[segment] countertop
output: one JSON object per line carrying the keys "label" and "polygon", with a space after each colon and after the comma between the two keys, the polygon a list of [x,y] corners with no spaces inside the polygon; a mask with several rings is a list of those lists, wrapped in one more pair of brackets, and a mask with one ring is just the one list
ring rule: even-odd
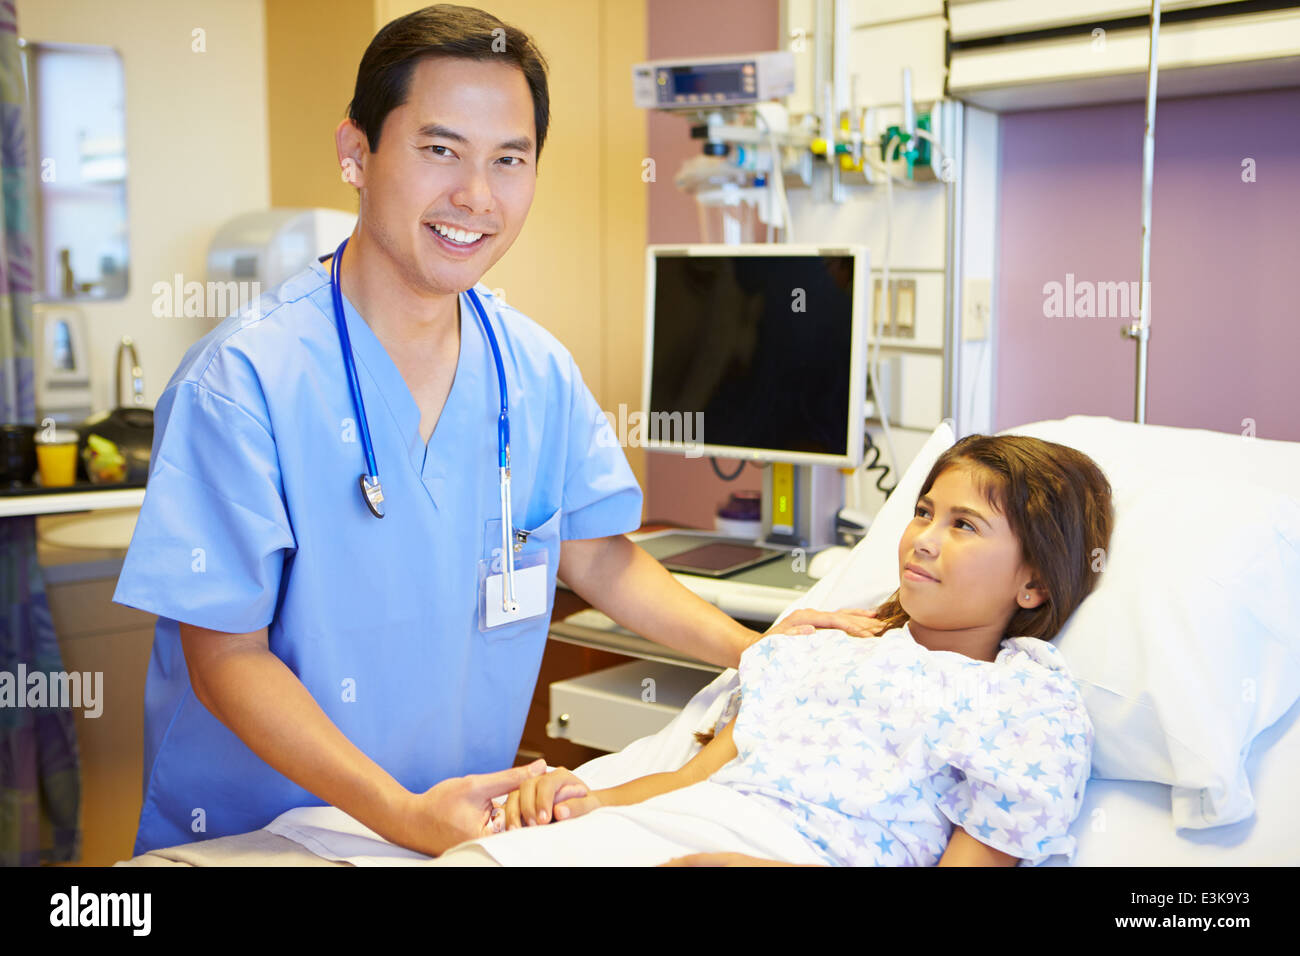
{"label": "countertop", "polygon": [[139,508],[143,502],[145,490],[144,482],[103,485],[82,482],[66,488],[44,489],[34,486],[16,488],[0,487],[0,517],[77,512],[134,507]]}

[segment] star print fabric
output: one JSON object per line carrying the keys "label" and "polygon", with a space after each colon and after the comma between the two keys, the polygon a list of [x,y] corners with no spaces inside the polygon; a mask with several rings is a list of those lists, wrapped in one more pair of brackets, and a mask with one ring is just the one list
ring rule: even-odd
{"label": "star print fabric", "polygon": [[833,630],[765,637],[746,650],[740,664],[741,703],[733,735],[739,756],[709,778],[761,802],[796,828],[829,863],[837,865],[935,865],[946,849],[955,824],[984,844],[1021,858],[1021,865],[1037,865],[1056,853],[1073,860],[1076,840],[1067,831],[1079,812],[1091,765],[1093,726],[1059,651],[1047,641],[1025,637],[1004,639],[995,662],[979,661],[953,651],[932,651],[916,642],[906,624],[877,638],[855,638]]}

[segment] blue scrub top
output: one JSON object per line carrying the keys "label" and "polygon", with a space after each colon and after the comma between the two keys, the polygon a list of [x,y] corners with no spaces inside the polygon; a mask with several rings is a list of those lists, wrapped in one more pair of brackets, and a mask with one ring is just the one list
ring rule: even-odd
{"label": "blue scrub top", "polygon": [[366,464],[334,323],[328,271],[318,261],[192,345],[160,398],[147,492],[113,601],[159,615],[146,689],[144,799],[134,853],[258,829],[289,808],[324,803],[268,766],[196,699],[189,682],[177,621],[224,632],[250,632],[269,625],[269,649],[292,670],[337,727],[408,790],[419,793],[448,777],[503,769],[513,764],[547,637],[561,540],[629,533],[640,524],[642,495],[621,449],[598,439],[606,421],[567,350],[539,325],[476,285],[499,341],[509,390],[514,524],[531,531],[523,555],[547,553],[547,610],[540,616],[483,632],[479,626],[479,563],[501,546],[496,432],[500,401],[491,351],[468,296],[460,296],[460,352],[453,384],[427,448],[419,437],[419,409],[395,364],[372,330],[345,299],[346,318],[385,497],[386,518],[378,520],[365,507],[357,481]]}

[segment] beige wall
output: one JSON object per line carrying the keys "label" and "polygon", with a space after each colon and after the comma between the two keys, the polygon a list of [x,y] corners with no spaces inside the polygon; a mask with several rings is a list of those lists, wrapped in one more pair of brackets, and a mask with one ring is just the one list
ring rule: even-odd
{"label": "beige wall", "polygon": [[[503,290],[509,302],[553,332],[569,348],[602,408],[616,412],[619,403],[639,404],[647,195],[639,173],[646,152],[645,114],[631,105],[631,64],[645,58],[645,0],[484,0],[477,5],[533,36],[550,66],[551,121],[532,209],[516,244],[482,279],[490,287]],[[369,3],[340,0],[267,0],[268,99],[271,116],[271,197],[274,205],[322,205],[353,210],[356,201],[340,183],[331,135],[350,98],[360,57],[373,34],[390,20],[424,6],[410,0],[374,0],[370,22],[364,22]],[[643,454],[628,450],[634,469],[643,480]],[[300,24],[309,20],[315,49],[303,41]]]}
{"label": "beige wall", "polygon": [[334,129],[346,114],[361,57],[376,29],[376,4],[370,0],[265,0],[267,107],[271,134],[269,162],[272,205],[282,207],[324,207],[356,211],[356,192],[341,182],[334,144]]}
{"label": "beige wall", "polygon": [[[18,0],[19,35],[29,40],[111,46],[121,54],[125,76],[126,104],[127,195],[130,284],[126,299],[84,305],[90,337],[94,407],[108,407],[113,386],[115,350],[121,335],[134,337],[145,372],[146,404],[154,405],[187,348],[215,324],[203,318],[157,318],[152,315],[153,285],[180,273],[185,281],[205,281],[207,245],[216,229],[233,216],[269,205],[266,69],[262,0],[56,0]],[[204,53],[192,50],[194,29],[203,29]]]}

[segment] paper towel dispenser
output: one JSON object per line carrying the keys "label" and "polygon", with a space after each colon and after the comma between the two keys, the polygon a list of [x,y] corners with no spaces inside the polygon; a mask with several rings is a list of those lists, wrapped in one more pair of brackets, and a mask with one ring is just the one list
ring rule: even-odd
{"label": "paper towel dispenser", "polygon": [[257,282],[264,293],[304,268],[314,259],[334,251],[342,240],[350,235],[356,223],[356,214],[327,208],[274,208],[238,216],[219,228],[209,247],[207,265],[209,282]]}

